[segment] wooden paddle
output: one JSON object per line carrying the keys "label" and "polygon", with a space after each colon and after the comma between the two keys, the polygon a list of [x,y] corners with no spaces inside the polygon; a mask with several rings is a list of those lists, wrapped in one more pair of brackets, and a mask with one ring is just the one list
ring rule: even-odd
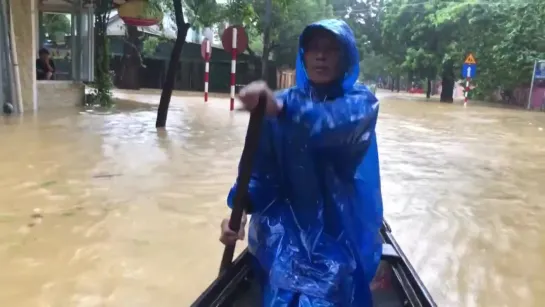
{"label": "wooden paddle", "polygon": [[[246,201],[248,198],[248,190],[252,172],[254,157],[258,149],[265,112],[267,100],[266,94],[262,93],[259,97],[259,101],[257,106],[252,112],[250,116],[248,127],[239,167],[239,174],[237,180],[237,187],[235,192],[232,210],[229,223],[229,228],[237,234],[240,229],[242,217]],[[223,254],[220,267],[220,275],[231,266],[234,254],[236,244],[231,245],[226,245]]]}

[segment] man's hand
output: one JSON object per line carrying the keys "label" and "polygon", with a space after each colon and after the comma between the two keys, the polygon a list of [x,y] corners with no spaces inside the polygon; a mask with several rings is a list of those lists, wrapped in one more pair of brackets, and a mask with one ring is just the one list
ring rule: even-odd
{"label": "man's hand", "polygon": [[221,223],[221,229],[220,242],[221,242],[225,245],[233,245],[235,244],[237,240],[244,240],[245,234],[245,227],[247,220],[246,214],[244,214],[241,221],[240,229],[238,233],[238,234],[229,228],[229,219],[224,219]]}
{"label": "man's hand", "polygon": [[282,104],[276,100],[272,91],[264,81],[255,81],[243,87],[239,93],[239,98],[243,105],[243,108],[248,111],[251,111],[257,107],[259,101],[259,97],[262,92],[267,96],[267,100],[266,113],[272,116],[277,116],[282,109]]}
{"label": "man's hand", "polygon": [[44,62],[44,63],[46,67],[49,72],[53,72],[54,70],[51,65],[51,63],[49,59],[45,61]]}

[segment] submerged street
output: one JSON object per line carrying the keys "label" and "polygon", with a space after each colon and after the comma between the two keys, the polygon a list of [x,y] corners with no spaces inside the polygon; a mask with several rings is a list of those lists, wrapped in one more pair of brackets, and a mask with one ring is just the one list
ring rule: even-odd
{"label": "submerged street", "polygon": [[[245,114],[228,112],[228,98],[214,98],[204,105],[201,96],[185,97],[173,97],[166,133],[155,130],[156,106],[144,104],[108,114],[71,109],[58,113],[46,112],[33,116],[0,118],[0,171],[4,174],[0,179],[0,305],[23,307],[91,307],[188,306],[216,276],[223,247],[218,241],[220,222],[229,212],[225,204],[226,195],[235,178],[248,118]],[[466,307],[481,306],[543,306],[545,301],[545,206],[542,192],[545,187],[545,114],[475,105],[467,106],[417,101],[407,96],[380,92],[381,106],[378,134],[385,213],[396,238],[440,306]],[[157,91],[119,92],[118,97],[142,102],[159,101]]]}

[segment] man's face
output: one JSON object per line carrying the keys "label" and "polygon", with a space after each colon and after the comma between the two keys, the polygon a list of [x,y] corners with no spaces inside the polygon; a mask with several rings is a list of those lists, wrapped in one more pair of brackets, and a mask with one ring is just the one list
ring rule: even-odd
{"label": "man's face", "polygon": [[306,71],[309,78],[314,84],[325,84],[333,81],[338,78],[341,72],[340,61],[341,47],[338,41],[333,34],[328,31],[319,29],[309,33],[310,36],[304,47],[304,59]]}
{"label": "man's face", "polygon": [[48,61],[49,59],[49,54],[45,53],[41,53],[43,54],[40,54],[40,59],[43,61]]}

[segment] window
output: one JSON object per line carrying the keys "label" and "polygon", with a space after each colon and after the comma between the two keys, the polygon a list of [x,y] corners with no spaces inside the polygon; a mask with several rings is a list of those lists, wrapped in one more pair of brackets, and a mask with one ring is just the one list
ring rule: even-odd
{"label": "window", "polygon": [[[84,6],[82,1],[75,1],[71,4],[67,3],[61,5],[45,0],[41,6],[38,17],[39,35],[38,49],[45,48],[48,52],[54,66],[55,71],[53,76],[53,80],[93,81],[93,73],[94,41],[93,30],[94,12],[92,6]],[[36,50],[37,56],[40,56]]]}
{"label": "window", "polygon": [[53,80],[73,80],[72,69],[72,50],[71,46],[72,34],[72,15],[67,13],[45,12],[40,12],[39,19],[39,48],[47,50],[54,65],[55,71],[53,75]]}

